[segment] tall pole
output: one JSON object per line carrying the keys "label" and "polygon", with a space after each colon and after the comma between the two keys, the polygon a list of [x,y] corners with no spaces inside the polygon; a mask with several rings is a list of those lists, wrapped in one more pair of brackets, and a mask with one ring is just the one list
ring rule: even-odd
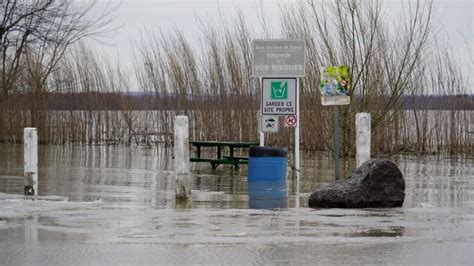
{"label": "tall pole", "polygon": [[334,152],[335,172],[335,179],[338,180],[340,175],[339,170],[339,109],[338,105],[335,105],[334,108]]}
{"label": "tall pole", "polygon": [[296,78],[296,118],[297,120],[295,130],[295,157],[294,155],[295,160],[294,165],[295,165],[296,177],[297,182],[296,183],[296,198],[295,202],[296,208],[299,208],[300,204],[300,125],[300,107],[299,94],[300,96],[299,89],[299,78]]}

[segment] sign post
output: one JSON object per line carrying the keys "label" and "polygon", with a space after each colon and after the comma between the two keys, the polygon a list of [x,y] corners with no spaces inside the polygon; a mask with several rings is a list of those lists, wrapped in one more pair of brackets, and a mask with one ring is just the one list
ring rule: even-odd
{"label": "sign post", "polygon": [[[263,115],[262,112],[259,112],[258,116],[259,126],[259,146],[264,146],[264,141],[265,135],[262,129],[262,119]],[[262,85],[262,78],[260,78],[259,80],[260,88]],[[262,109],[262,102],[260,102],[261,107]]]}
{"label": "sign post", "polygon": [[[296,187],[297,189],[295,201],[296,208],[299,208],[300,204],[300,127],[300,123],[296,122],[295,133],[295,153],[294,155],[295,159],[295,163],[296,179],[297,183]],[[299,90],[297,90],[297,111],[296,115],[298,119],[300,117],[299,106]],[[297,79],[297,88],[299,88],[299,82]]]}
{"label": "sign post", "polygon": [[334,150],[335,156],[334,154],[335,166],[335,180],[339,180],[340,176],[340,170],[339,161],[340,163],[339,156],[340,158],[339,151],[339,108],[336,104],[334,107],[334,117],[333,115],[334,121],[333,120],[334,128]]}
{"label": "sign post", "polygon": [[[272,40],[254,40],[252,44],[253,48],[253,63],[252,67],[253,77],[260,77],[260,84],[262,88],[261,116],[271,115],[280,116],[286,115],[285,125],[295,128],[294,166],[297,180],[296,191],[295,207],[299,209],[300,169],[300,131],[298,119],[299,119],[299,82],[298,77],[305,77],[305,43],[303,39],[276,39]],[[262,126],[268,126],[262,117],[260,120],[260,145],[264,146],[264,130]]]}
{"label": "sign post", "polygon": [[340,175],[339,170],[339,109],[338,105],[348,105],[350,102],[350,83],[349,66],[328,66],[320,69],[321,75],[320,83],[321,103],[325,106],[334,105],[334,114],[333,118],[334,132],[334,151],[335,173],[335,179],[338,180]]}

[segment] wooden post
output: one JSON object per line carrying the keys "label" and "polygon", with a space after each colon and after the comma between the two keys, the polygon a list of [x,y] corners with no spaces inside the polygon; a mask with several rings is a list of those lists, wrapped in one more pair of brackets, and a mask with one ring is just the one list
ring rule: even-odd
{"label": "wooden post", "polygon": [[370,159],[371,155],[371,117],[370,113],[357,113],[356,116],[356,155],[357,167],[361,166],[364,162]]}
{"label": "wooden post", "polygon": [[189,131],[188,116],[176,116],[174,120],[174,169],[176,180],[176,198],[185,200],[190,199],[191,195],[191,191],[192,181],[189,174],[190,172],[190,165],[189,142]]}
{"label": "wooden post", "polygon": [[37,196],[38,194],[38,151],[37,132],[37,128],[24,128],[24,186],[24,195],[32,195]]}

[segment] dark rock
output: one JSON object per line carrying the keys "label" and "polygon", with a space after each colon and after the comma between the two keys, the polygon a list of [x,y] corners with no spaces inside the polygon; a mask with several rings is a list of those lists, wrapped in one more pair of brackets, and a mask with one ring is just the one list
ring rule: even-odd
{"label": "dark rock", "polygon": [[402,173],[394,163],[388,160],[382,159],[373,159],[364,163],[354,171],[344,180],[340,180],[333,183],[322,189],[316,191],[311,194],[309,200],[309,207],[318,208],[355,208],[378,207],[399,207],[403,205],[405,194],[405,184]]}

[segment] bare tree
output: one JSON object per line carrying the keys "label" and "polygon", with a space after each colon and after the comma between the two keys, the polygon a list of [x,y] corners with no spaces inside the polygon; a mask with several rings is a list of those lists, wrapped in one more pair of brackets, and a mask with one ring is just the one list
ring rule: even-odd
{"label": "bare tree", "polygon": [[108,4],[97,12],[97,1],[51,0],[2,0],[0,12],[0,77],[0,103],[12,93],[20,90],[17,85],[18,76],[27,74],[35,79],[37,89],[43,87],[49,75],[53,71],[66,50],[71,44],[85,37],[97,37],[112,32],[112,13],[115,9]]}
{"label": "bare tree", "polygon": [[[418,0],[404,3],[399,13],[400,18],[393,25],[386,22],[383,1],[342,0],[326,1],[308,0],[299,4],[298,8],[283,13],[282,22],[284,33],[288,38],[304,38],[307,43],[308,53],[311,57],[308,66],[310,74],[303,81],[303,93],[314,99],[319,99],[317,91],[319,76],[319,67],[330,65],[350,65],[352,79],[351,86],[351,104],[340,108],[342,112],[341,118],[343,153],[347,155],[353,152],[354,135],[352,131],[354,120],[354,113],[363,111],[372,113],[373,129],[382,128],[390,124],[394,118],[392,110],[396,107],[402,95],[411,95],[416,88],[415,83],[420,77],[415,75],[423,72],[423,56],[427,49],[428,43],[433,34],[432,11],[432,2],[422,3]],[[329,109],[320,107],[315,113],[330,113]],[[332,136],[328,131],[326,136]]]}

